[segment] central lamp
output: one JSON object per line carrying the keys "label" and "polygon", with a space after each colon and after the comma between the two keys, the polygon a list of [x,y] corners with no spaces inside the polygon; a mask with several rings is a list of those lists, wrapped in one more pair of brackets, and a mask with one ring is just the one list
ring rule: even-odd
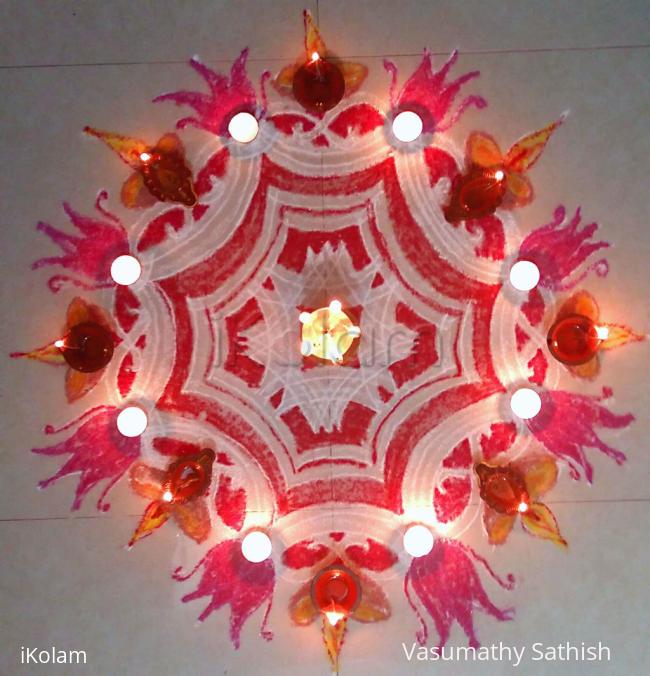
{"label": "central lamp", "polygon": [[298,318],[302,325],[301,340],[301,352],[304,357],[311,356],[337,363],[341,362],[345,353],[350,349],[355,338],[359,337],[361,333],[360,328],[354,325],[352,321],[342,309],[341,301],[333,300],[328,307],[318,309],[312,312],[302,312]]}

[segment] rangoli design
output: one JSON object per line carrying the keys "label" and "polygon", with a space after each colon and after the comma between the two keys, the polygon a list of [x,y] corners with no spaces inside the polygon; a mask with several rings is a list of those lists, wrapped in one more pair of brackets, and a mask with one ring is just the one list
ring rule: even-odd
{"label": "rangoli design", "polygon": [[[424,644],[432,626],[444,646],[456,621],[472,646],[479,646],[473,616],[478,610],[500,621],[512,619],[514,611],[491,600],[516,584],[513,575],[501,576],[463,540],[478,516],[490,543],[503,546],[518,521],[528,534],[567,547],[561,528],[545,501],[563,470],[575,480],[594,481],[589,456],[599,450],[621,465],[626,455],[602,441],[600,430],[627,428],[634,416],[610,410],[608,387],[599,398],[580,393],[581,379],[595,379],[606,366],[599,354],[567,367],[550,356],[546,333],[556,321],[580,315],[599,325],[598,352],[643,337],[600,316],[594,297],[577,287],[587,275],[609,273],[596,223],[584,224],[580,211],[557,206],[546,222],[522,238],[516,226],[517,208],[533,200],[534,166],[565,116],[516,141],[496,133],[472,132],[462,153],[445,134],[463,114],[488,105],[480,95],[459,96],[479,72],[452,77],[456,52],[437,71],[427,50],[417,70],[404,79],[388,60],[385,102],[363,95],[366,66],[334,59],[309,15],[305,13],[305,57],[255,84],[247,77],[245,49],[225,76],[193,58],[189,65],[203,80],[195,90],[164,94],[155,100],[193,111],[178,121],[178,132],[143,140],[92,128],[85,129],[128,165],[119,199],[132,216],[125,220],[111,214],[109,191],[100,191],[93,215],[63,206],[74,232],[39,222],[38,227],[62,252],[32,264],[63,269],[49,279],[49,290],[97,291],[95,301],[77,295],[62,312],[63,333],[42,348],[16,355],[63,367],[67,401],[76,402],[104,382],[108,398],[62,428],[44,427],[57,441],[33,452],[66,459],[41,487],[77,474],[72,510],[77,510],[92,490],[101,489],[96,508],[108,511],[107,493],[122,479],[143,499],[143,516],[128,544],[134,545],[160,527],[180,529],[187,544],[184,563],[172,575],[189,589],[182,601],[196,603],[200,621],[229,604],[231,641],[238,648],[243,624],[262,607],[262,637],[272,639],[267,621],[276,585],[295,585],[288,612],[296,626],[319,624],[334,667],[351,620],[367,623],[387,620],[396,604],[408,602],[416,614],[411,629]],[[334,623],[316,607],[311,580],[331,566],[343,566],[359,588],[355,607]],[[335,71],[342,101],[309,109],[295,84],[302,63],[318,60]],[[92,369],[70,363],[71,340],[88,324],[112,338]],[[426,524],[436,536],[432,549],[413,558],[396,543],[409,523]],[[508,399],[522,385],[537,391],[543,405],[538,416],[523,420],[509,412]],[[269,534],[274,555],[256,564],[242,555],[241,539],[254,529]],[[122,436],[115,426],[120,410],[133,404],[147,411],[148,426],[141,436]],[[138,258],[144,274],[131,286],[114,284],[110,262],[126,253]],[[423,133],[410,144],[396,139],[390,124],[401,109],[418,113]],[[508,271],[517,260],[533,261],[539,269],[539,284],[519,292],[508,283]],[[240,112],[252,113],[260,127],[255,139],[245,144],[232,139],[228,122]],[[187,126],[197,127],[205,136],[202,150],[190,158],[180,137]],[[399,574],[406,598],[387,598],[381,581]],[[576,378],[573,391],[556,389],[563,369]]]}

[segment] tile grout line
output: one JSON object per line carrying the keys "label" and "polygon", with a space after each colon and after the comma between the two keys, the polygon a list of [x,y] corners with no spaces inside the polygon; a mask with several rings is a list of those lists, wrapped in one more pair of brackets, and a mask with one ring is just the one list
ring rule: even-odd
{"label": "tile grout line", "polygon": [[[650,48],[650,43],[640,44],[605,45],[600,46],[556,47],[524,48],[471,50],[459,50],[460,56],[513,54],[548,53],[625,50],[646,49]],[[179,60],[125,61],[88,62],[77,63],[41,64],[0,65],[0,70],[20,70],[60,68],[100,67],[159,65],[185,65],[190,58]],[[374,59],[387,58],[418,57],[422,55],[422,51],[412,52],[377,54],[348,54],[336,55],[341,59]],[[248,63],[275,61],[286,61],[285,57],[249,57]],[[234,58],[222,57],[211,59],[204,59],[203,64],[224,63],[231,64]],[[453,49],[442,51],[430,51],[433,56],[447,56]]]}
{"label": "tile grout line", "polygon": [[[109,514],[66,516],[40,517],[28,517],[0,518],[0,523],[50,521],[92,520],[100,519],[121,518],[137,518],[143,516],[139,513],[135,514]],[[588,499],[580,500],[546,500],[544,504],[551,505],[576,504],[607,504],[646,503],[650,502],[650,497],[643,497],[641,498]],[[266,513],[266,510],[247,510],[248,513]],[[479,502],[471,502],[468,506],[476,506],[480,504]]]}

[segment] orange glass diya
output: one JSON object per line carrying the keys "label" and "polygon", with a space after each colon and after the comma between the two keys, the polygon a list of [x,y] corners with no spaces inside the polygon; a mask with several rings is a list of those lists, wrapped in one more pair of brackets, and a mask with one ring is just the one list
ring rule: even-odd
{"label": "orange glass diya", "polygon": [[95,372],[104,368],[111,360],[114,350],[114,342],[113,337],[107,329],[95,322],[82,322],[70,328],[65,337],[55,342],[66,362],[73,369],[85,373]]}
{"label": "orange glass diya", "polygon": [[174,149],[161,149],[157,147],[140,154],[141,165],[140,169],[144,184],[151,194],[159,200],[163,202],[167,201],[176,202],[189,206],[195,206],[197,199],[193,186],[192,173],[185,160],[184,154],[180,150]]}
{"label": "orange glass diya", "polygon": [[527,511],[529,503],[529,499],[524,478],[521,472],[509,466],[491,466],[481,462],[474,467],[478,476],[480,495],[486,504],[497,512],[503,514],[514,514]]}
{"label": "orange glass diya", "polygon": [[321,114],[335,107],[343,98],[345,91],[345,81],[340,69],[333,63],[314,52],[310,61],[300,66],[296,71],[293,77],[292,90],[295,98],[307,111]]}
{"label": "orange glass diya", "polygon": [[342,619],[349,616],[359,604],[361,597],[361,589],[355,574],[347,567],[335,564],[324,569],[317,574],[312,581],[311,596],[314,604],[325,616],[331,625],[335,625]]}
{"label": "orange glass diya", "polygon": [[455,180],[452,189],[451,199],[445,210],[445,216],[448,221],[453,223],[461,220],[478,219],[492,214],[501,204],[506,194],[507,186],[504,170],[487,168],[472,164],[466,173]]}
{"label": "orange glass diya", "polygon": [[212,465],[216,456],[212,450],[206,448],[196,455],[180,459],[169,465],[163,487],[163,500],[167,502],[183,503],[204,494],[210,484]]}
{"label": "orange glass diya", "polygon": [[598,328],[592,319],[586,316],[578,314],[569,314],[561,317],[552,325],[548,333],[547,342],[550,351],[553,357],[564,364],[574,366],[586,363],[592,359],[598,350],[602,341],[599,335]]}

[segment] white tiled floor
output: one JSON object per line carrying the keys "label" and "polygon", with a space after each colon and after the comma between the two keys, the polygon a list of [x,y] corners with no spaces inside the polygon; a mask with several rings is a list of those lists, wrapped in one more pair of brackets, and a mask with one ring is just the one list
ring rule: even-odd
{"label": "white tiled floor", "polygon": [[[3,353],[44,342],[58,322],[61,304],[45,291],[46,272],[30,273],[29,263],[52,249],[33,227],[40,218],[63,226],[62,198],[90,211],[98,185],[118,185],[122,174],[114,159],[80,138],[85,123],[149,137],[177,120],[177,109],[149,103],[156,94],[196,82],[184,61],[195,53],[225,69],[244,46],[251,46],[251,73],[278,68],[301,52],[301,9],[311,7],[331,48],[342,55],[364,55],[372,71],[366,89],[385,99],[387,78],[380,59],[389,53],[407,74],[424,45],[441,54],[460,47],[459,73],[478,66],[483,73],[474,88],[491,102],[480,118],[482,129],[497,129],[507,143],[570,108],[572,113],[534,173],[538,200],[518,216],[525,229],[547,222],[556,204],[583,205],[584,218],[599,221],[604,238],[612,242],[609,278],[588,280],[607,315],[650,332],[647,206],[649,11],[642,0],[521,1],[507,0],[408,1],[314,0],[86,1],[3,0],[0,4],[0,112],[2,208],[1,236],[3,321],[0,330]],[[216,613],[203,625],[195,627],[196,605],[183,605],[168,572],[183,553],[173,531],[164,529],[144,547],[127,553],[123,548],[142,505],[122,486],[113,493],[111,514],[97,517],[92,500],[75,516],[69,514],[70,478],[41,493],[34,487],[59,461],[32,456],[28,449],[45,444],[39,429],[45,422],[62,423],[88,406],[64,408],[60,383],[42,368],[2,358],[0,364],[2,395],[2,449],[0,457],[0,674],[73,673],[63,666],[33,670],[19,665],[20,645],[63,645],[87,650],[93,676],[189,674],[319,674],[328,672],[318,631],[289,627],[285,598],[276,598],[269,622],[276,640],[265,644],[257,635],[261,611],[244,628],[241,651],[234,652],[227,639],[227,612]],[[553,495],[557,514],[572,545],[568,555],[518,534],[508,549],[488,553],[496,569],[517,573],[516,621],[497,626],[479,615],[477,622],[482,639],[510,644],[601,640],[612,648],[614,661],[592,667],[589,673],[633,676],[650,672],[647,635],[650,504],[648,449],[650,394],[647,384],[648,343],[608,355],[607,384],[614,387],[616,411],[634,411],[639,421],[616,440],[629,453],[629,465],[617,471],[606,458],[593,458],[599,483],[592,487],[563,480]],[[416,632],[415,617],[402,603],[403,615],[374,626],[354,625],[343,650],[342,673],[388,675],[432,672],[435,665],[406,663],[400,645]],[[506,674],[510,666],[437,665],[434,670],[450,674]],[[576,665],[548,664],[519,667],[527,675],[585,673]],[[460,141],[480,119],[469,112],[452,133]],[[387,580],[387,592],[401,598],[400,579]],[[498,604],[511,601],[494,591]]]}

